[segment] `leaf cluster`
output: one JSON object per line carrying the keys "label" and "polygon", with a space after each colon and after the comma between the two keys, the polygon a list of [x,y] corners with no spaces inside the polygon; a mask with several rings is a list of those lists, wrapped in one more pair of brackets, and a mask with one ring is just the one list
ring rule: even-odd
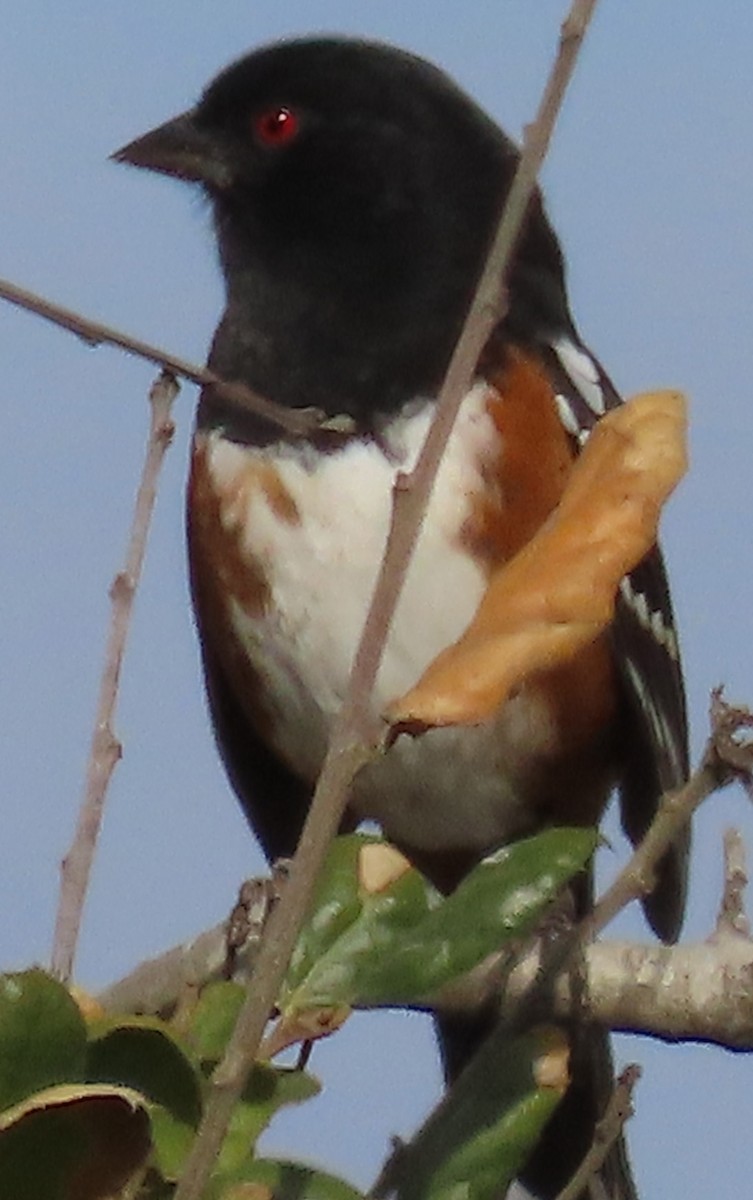
{"label": "leaf cluster", "polygon": [[[214,1069],[223,1057],[244,994],[233,982],[214,982],[180,1006],[170,1022],[136,1015],[106,1016],[96,1004],[72,993],[40,969],[0,977],[0,1195],[6,1200],[96,1200],[170,1200],[199,1126]],[[595,846],[591,830],[553,830],[502,850],[484,861],[452,896],[444,900],[408,863],[377,839],[357,835],[336,840],[294,955],[278,1005],[279,1017],[267,1040],[268,1051],[333,1032],[355,1007],[423,1005],[428,997],[509,941],[528,934],[566,881],[583,868]],[[567,1084],[566,1070],[552,1071],[552,1063],[563,1062],[561,1045],[547,1032],[534,1031],[509,1042],[482,1089],[459,1089],[431,1116],[412,1144],[401,1149],[385,1172],[385,1190],[404,1198],[499,1195],[527,1155]],[[356,1200],[359,1193],[338,1178],[298,1163],[269,1160],[255,1155],[258,1138],[281,1107],[309,1100],[320,1091],[318,1082],[305,1071],[259,1062],[250,1077],[225,1138],[206,1194],[207,1200],[262,1200],[266,1197]]]}

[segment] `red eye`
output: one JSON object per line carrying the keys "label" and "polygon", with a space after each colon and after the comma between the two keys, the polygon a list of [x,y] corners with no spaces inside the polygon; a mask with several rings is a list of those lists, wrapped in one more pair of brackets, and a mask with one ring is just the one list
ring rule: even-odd
{"label": "red eye", "polygon": [[262,145],[272,147],[281,146],[293,140],[299,132],[299,118],[293,110],[284,106],[277,106],[257,114],[253,120],[253,131],[257,139]]}

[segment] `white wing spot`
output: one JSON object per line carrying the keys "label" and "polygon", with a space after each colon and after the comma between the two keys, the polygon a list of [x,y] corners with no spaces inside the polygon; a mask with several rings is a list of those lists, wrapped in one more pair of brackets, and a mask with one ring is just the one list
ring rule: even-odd
{"label": "white wing spot", "polygon": [[591,410],[599,417],[605,414],[605,399],[597,367],[592,358],[583,350],[567,338],[560,338],[553,342],[553,348],[568,376]]}
{"label": "white wing spot", "polygon": [[563,426],[568,433],[577,438],[580,438],[582,430],[570,403],[567,397],[562,394],[555,395],[555,401],[559,417]]}
{"label": "white wing spot", "polygon": [[631,684],[651,725],[656,742],[665,752],[670,759],[675,773],[680,779],[684,774],[683,757],[678,745],[674,732],[664,713],[658,708],[648,688],[645,680],[632,661],[628,658],[624,663],[624,667],[630,679]]}
{"label": "white wing spot", "polygon": [[641,626],[647,630],[651,630],[651,622],[647,599],[644,593],[638,592],[633,592],[633,607]]}
{"label": "white wing spot", "polygon": [[651,633],[658,644],[662,645],[670,656],[675,660],[679,660],[679,650],[676,634],[673,628],[667,624],[663,614],[660,610],[650,610],[646,596],[642,593],[635,590],[630,579],[626,575],[620,583],[620,591],[625,601],[636,617],[639,623],[646,631]]}

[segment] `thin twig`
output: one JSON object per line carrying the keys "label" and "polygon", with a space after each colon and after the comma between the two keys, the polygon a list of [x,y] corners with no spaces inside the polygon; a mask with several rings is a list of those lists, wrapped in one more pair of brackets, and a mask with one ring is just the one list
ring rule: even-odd
{"label": "thin twig", "polygon": [[651,826],[625,866],[591,911],[570,935],[561,939],[551,952],[545,969],[538,975],[530,992],[522,1002],[529,1007],[548,995],[555,979],[575,963],[598,934],[630,903],[647,895],[652,891],[659,863],[702,802],[710,795],[737,777],[750,789],[753,764],[753,743],[741,741],[741,733],[753,726],[753,718],[747,709],[729,705],[723,701],[721,688],[712,692],[710,712],[711,734],[700,765],[683,786],[663,797]]}
{"label": "thin twig", "polygon": [[731,705],[724,700],[723,687],[717,686],[712,690],[710,709],[713,737],[713,748],[717,761],[727,780],[735,779],[743,785],[749,797],[753,799],[753,731],[753,713],[745,706]]}
{"label": "thin twig", "polygon": [[157,482],[165,453],[171,441],[174,428],[171,418],[172,405],[179,389],[173,374],[164,370],[150,390],[151,420],[146,456],[136,500],[124,569],[116,575],[110,590],[112,616],[96,713],[84,794],[73,842],[61,866],[61,883],[52,952],[52,972],[66,983],[71,976],[83,909],[109,781],[122,751],[113,731],[113,719],[125,646],[129,630],[135,594],[141,573],[148,531],[154,506]]}
{"label": "thin twig", "polygon": [[736,777],[749,784],[753,753],[750,743],[740,744],[739,736],[742,731],[750,728],[753,720],[747,709],[725,704],[718,689],[712,693],[711,712],[711,735],[700,765],[684,786],[664,797],[655,818],[645,836],[626,865],[579,927],[578,939],[582,945],[591,940],[629,903],[651,893],[659,863],[701,803],[711,794]]}
{"label": "thin twig", "polygon": [[248,411],[282,429],[290,435],[306,437],[326,424],[324,415],[315,408],[293,410],[274,403],[258,395],[242,383],[223,381],[208,368],[197,366],[160,348],[66,308],[6,280],[0,278],[0,298],[16,306],[33,313],[84,340],[89,346],[110,345],[157,365],[172,376],[184,378],[201,386],[211,385],[216,392],[240,408]]}
{"label": "thin twig", "polygon": [[641,1068],[636,1064],[631,1064],[620,1074],[603,1116],[597,1124],[592,1144],[574,1175],[566,1186],[559,1193],[555,1200],[578,1200],[603,1166],[611,1149],[619,1139],[626,1121],[633,1116],[632,1094],[641,1074]]}
{"label": "thin twig", "polygon": [[664,797],[656,816],[644,838],[608,889],[601,895],[593,909],[579,927],[579,940],[583,943],[590,941],[628,904],[649,894],[652,890],[658,864],[681,830],[685,827],[700,804],[720,786],[719,774],[715,764],[706,755],[700,766],[682,787]]}
{"label": "thin twig", "polygon": [[491,332],[504,311],[505,301],[502,286],[518,237],[574,66],[578,51],[597,0],[577,0],[562,27],[559,51],[549,76],[535,120],[526,127],[520,159],[489,254],[462,331],[455,348],[438,397],[437,410],[412,473],[399,479],[393,498],[393,510],[387,544],[372,602],[354,663],[353,678],[358,684],[360,716],[364,718],[389,627],[421,526],[444,450],[480,355]]}
{"label": "thin twig", "polygon": [[[583,921],[567,935],[548,947],[546,965],[539,961],[540,939],[534,937],[520,957],[536,963],[533,981],[519,993],[515,987],[509,993],[514,1012],[525,1009],[529,1012],[539,1004],[550,1006],[552,993],[558,979],[569,980],[573,975],[573,963],[582,975],[582,957],[597,935],[626,905],[651,893],[659,863],[701,803],[710,795],[736,778],[750,791],[753,777],[753,739],[744,736],[753,726],[753,717],[747,708],[726,704],[720,688],[712,692],[710,713],[711,735],[700,765],[683,786],[663,797],[651,826],[624,868]],[[450,1006],[460,1000],[462,988],[458,988],[454,998],[450,989],[447,996]],[[471,980],[471,986],[484,989],[485,981],[479,978]],[[564,1005],[568,1012],[572,1008],[569,984]],[[499,970],[495,963],[491,972]],[[744,1013],[741,1024],[745,1027]]]}
{"label": "thin twig", "polygon": [[748,882],[746,863],[745,847],[739,830],[730,828],[724,832],[724,886],[720,910],[717,918],[716,933],[719,938],[731,932],[749,939],[751,934],[750,923],[745,908],[744,895]]}
{"label": "thin twig", "polygon": [[329,844],[338,829],[353,776],[374,752],[375,738],[369,717],[370,698],[393,613],[401,591],[410,557],[419,533],[441,456],[487,337],[500,314],[500,281],[504,280],[567,85],[597,0],[575,0],[562,28],[558,52],[534,123],[527,128],[520,160],[486,264],[439,395],[436,413],[412,476],[396,491],[407,500],[393,504],[392,522],[383,561],[352,669],[345,700],[332,734],[328,751],[281,902],[273,913],[262,942],[254,978],[224,1058],[215,1073],[202,1123],[173,1200],[200,1200],[248,1074],[253,1065],[269,1014],[277,996]]}

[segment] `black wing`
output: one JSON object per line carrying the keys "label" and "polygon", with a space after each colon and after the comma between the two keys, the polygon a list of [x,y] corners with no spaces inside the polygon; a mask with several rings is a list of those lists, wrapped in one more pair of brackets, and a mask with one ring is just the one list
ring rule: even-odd
{"label": "black wing", "polygon": [[[685,782],[689,772],[686,700],[673,611],[665,567],[659,546],[655,546],[637,567],[621,582],[612,634],[623,685],[626,716],[623,767],[620,783],[622,827],[633,844],[640,841],[655,815],[661,795]],[[564,335],[539,350],[557,390],[557,401],[562,422],[580,449],[601,415],[623,402],[602,367],[576,338]],[[688,826],[661,862],[655,889],[644,901],[645,912],[656,934],[666,941],[677,940],[685,908],[690,833]]]}

